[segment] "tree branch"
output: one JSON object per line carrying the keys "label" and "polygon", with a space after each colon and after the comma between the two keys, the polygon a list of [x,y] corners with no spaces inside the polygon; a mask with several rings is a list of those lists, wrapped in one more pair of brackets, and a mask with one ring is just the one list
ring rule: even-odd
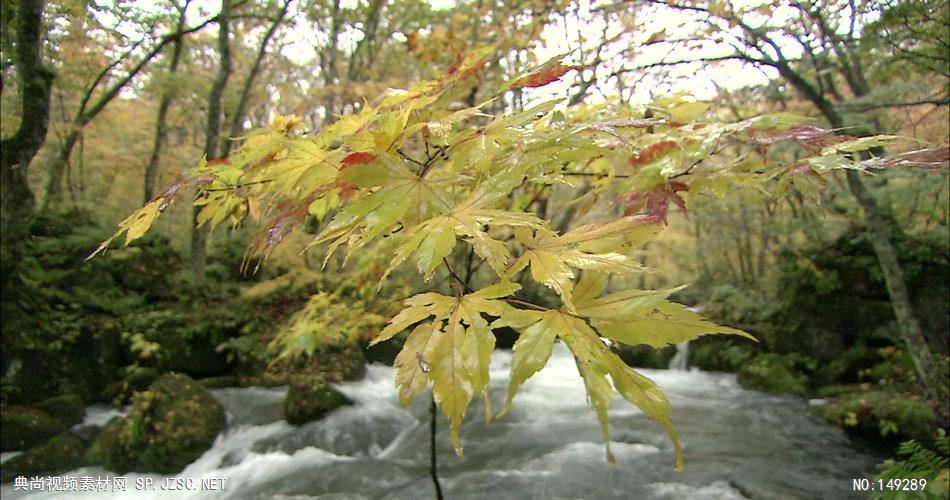
{"label": "tree branch", "polygon": [[[154,47],[121,79],[110,87],[108,91],[100,97],[88,111],[85,110],[85,105],[91,97],[95,87],[89,89],[77,114],[75,122],[81,126],[92,120],[140,71],[168,44],[183,36],[202,30],[207,26],[218,21],[219,17],[215,16],[194,27],[168,35],[164,35],[159,43]],[[110,69],[122,60],[123,55],[119,60],[106,70]]]}
{"label": "tree branch", "polygon": [[927,105],[944,106],[950,105],[950,96],[943,98],[931,98],[914,101],[891,103],[849,103],[839,104],[838,107],[850,111],[866,111],[876,109],[889,108],[910,107]]}

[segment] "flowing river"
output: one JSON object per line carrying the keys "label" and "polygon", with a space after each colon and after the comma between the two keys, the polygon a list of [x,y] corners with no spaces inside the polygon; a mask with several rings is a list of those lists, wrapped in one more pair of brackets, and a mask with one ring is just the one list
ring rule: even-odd
{"label": "flowing river", "polygon": [[[841,432],[813,416],[806,400],[743,390],[732,375],[694,371],[643,370],[664,389],[673,404],[672,419],[685,447],[686,471],[675,473],[672,446],[660,427],[618,396],[610,409],[612,449],[617,463],[608,465],[597,419],[587,403],[583,386],[568,350],[558,344],[548,366],[521,387],[510,415],[485,425],[480,401],[474,400],[460,432],[466,458],[458,459],[449,443],[446,420],[440,415],[437,435],[439,474],[446,499],[816,499],[861,497],[851,493],[851,478],[871,478],[879,458],[857,449]],[[229,425],[210,450],[174,478],[184,490],[160,491],[168,476],[127,474],[127,490],[121,493],[83,492],[25,492],[8,483],[1,488],[3,499],[202,498],[266,499],[434,499],[429,472],[429,397],[422,394],[408,410],[398,404],[392,367],[370,365],[365,379],[339,386],[356,404],[338,410],[322,420],[295,428],[282,419],[282,399],[286,389],[241,388],[212,390],[228,411]],[[511,353],[498,351],[492,361],[492,400],[499,408],[506,390]],[[101,468],[82,468],[64,475],[81,477],[114,476]],[[91,419],[114,415],[96,407]],[[135,490],[150,479],[153,490]]]}

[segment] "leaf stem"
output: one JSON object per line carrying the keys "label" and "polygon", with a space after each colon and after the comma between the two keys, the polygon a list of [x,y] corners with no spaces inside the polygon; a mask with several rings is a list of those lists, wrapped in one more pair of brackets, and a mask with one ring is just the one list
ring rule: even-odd
{"label": "leaf stem", "polygon": [[443,263],[447,269],[450,275],[462,288],[464,292],[469,293],[474,291],[468,286],[466,281],[461,278],[452,268],[445,257],[443,257]]}
{"label": "leaf stem", "polygon": [[430,474],[435,490],[437,500],[444,500],[437,472],[436,436],[437,426],[437,419],[436,404],[433,393],[431,397],[430,412]]}
{"label": "leaf stem", "polygon": [[425,168],[425,164],[405,154],[401,149],[397,148],[396,150],[398,154],[406,160],[410,162]]}
{"label": "leaf stem", "polygon": [[502,300],[509,303],[520,305],[524,306],[531,309],[542,311],[550,311],[551,309],[533,303],[518,299],[509,297],[510,298],[503,298]]}
{"label": "leaf stem", "polygon": [[[578,176],[597,177],[607,177],[611,175],[607,173],[583,172],[561,172],[562,175]],[[634,175],[625,174],[614,174],[613,177],[616,178],[630,178]]]}
{"label": "leaf stem", "polygon": [[204,189],[203,191],[211,192],[216,191],[226,191],[233,190],[253,185],[264,184],[269,183],[274,181],[271,180],[259,180],[261,181],[256,181],[238,184],[232,186],[228,186],[219,188],[212,188]]}

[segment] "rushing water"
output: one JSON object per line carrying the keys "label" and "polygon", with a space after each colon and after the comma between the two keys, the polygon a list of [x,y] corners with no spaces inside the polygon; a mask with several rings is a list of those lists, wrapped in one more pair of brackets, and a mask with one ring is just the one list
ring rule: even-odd
{"label": "rushing water", "polygon": [[684,371],[688,369],[689,341],[678,343],[675,346],[676,351],[674,355],[671,359],[668,365],[668,370],[673,370]]}
{"label": "rushing water", "polygon": [[[672,419],[685,445],[686,472],[674,472],[672,447],[660,427],[624,401],[616,398],[610,412],[612,448],[617,464],[607,465],[600,431],[569,353],[559,345],[547,367],[521,387],[510,415],[485,425],[480,401],[474,401],[461,433],[466,458],[458,460],[449,444],[446,422],[441,415],[438,424],[439,472],[446,499],[780,499],[849,498],[852,478],[870,477],[879,458],[858,451],[839,430],[824,424],[811,415],[807,401],[743,390],[732,375],[689,371],[644,370],[667,392],[673,405]],[[152,480],[155,488],[166,480],[165,476],[128,474],[128,490],[122,494],[15,491],[10,483],[2,487],[2,498],[103,498],[378,499],[423,499],[435,497],[428,473],[428,397],[421,395],[409,410],[400,408],[393,383],[394,369],[373,364],[364,380],[339,386],[357,404],[339,410],[320,421],[295,428],[281,418],[282,389],[244,388],[212,391],[229,412],[229,428],[202,457],[175,478],[194,480],[190,487],[201,488],[201,479],[224,478],[222,491],[135,491],[136,481]],[[497,352],[493,358],[491,399],[499,406],[506,388],[511,353]],[[83,468],[66,474],[73,476],[109,476],[102,468]],[[108,413],[99,408],[97,420]]]}

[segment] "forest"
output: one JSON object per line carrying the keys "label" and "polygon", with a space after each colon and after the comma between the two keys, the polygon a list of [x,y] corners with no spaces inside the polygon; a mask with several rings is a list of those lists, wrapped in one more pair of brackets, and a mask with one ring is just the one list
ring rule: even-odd
{"label": "forest", "polygon": [[950,3],[945,0],[7,0],[0,4],[0,486],[3,498],[672,499],[950,498]]}

